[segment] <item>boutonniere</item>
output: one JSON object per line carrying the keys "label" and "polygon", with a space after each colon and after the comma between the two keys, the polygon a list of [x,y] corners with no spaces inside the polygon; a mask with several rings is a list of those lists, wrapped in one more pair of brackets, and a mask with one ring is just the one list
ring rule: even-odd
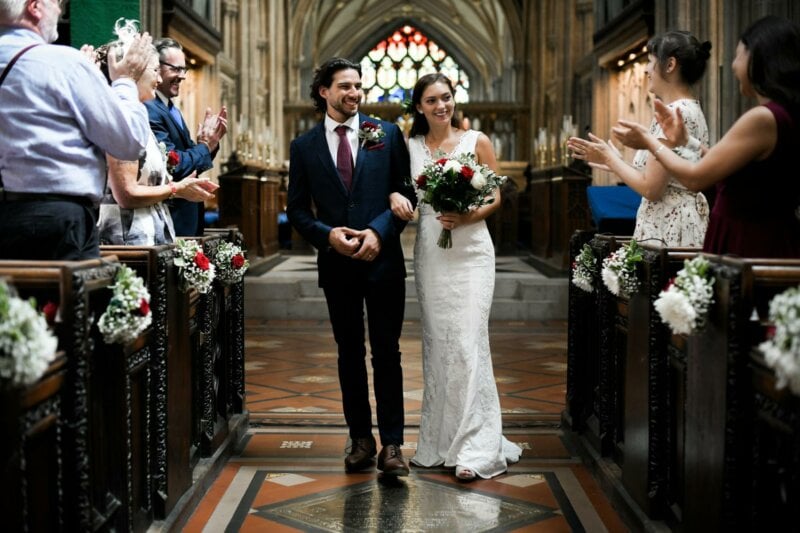
{"label": "boutonniere", "polygon": [[369,150],[382,149],[385,143],[380,142],[385,135],[385,133],[379,124],[366,120],[361,123],[358,133],[358,137],[362,140],[361,147]]}
{"label": "boutonniere", "polygon": [[180,155],[174,150],[167,150],[166,144],[164,142],[160,142],[159,145],[162,153],[162,157],[166,167],[168,173],[172,174],[176,167],[180,162]]}

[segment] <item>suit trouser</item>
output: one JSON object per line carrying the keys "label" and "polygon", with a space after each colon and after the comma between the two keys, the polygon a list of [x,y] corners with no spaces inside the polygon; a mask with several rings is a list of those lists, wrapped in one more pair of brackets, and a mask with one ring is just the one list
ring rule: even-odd
{"label": "suit trouser", "polygon": [[403,444],[404,415],[401,358],[399,342],[404,314],[405,300],[405,279],[380,282],[367,282],[363,278],[358,282],[343,282],[335,286],[323,287],[327,301],[334,337],[338,346],[338,370],[343,402],[343,407],[351,438],[362,438],[371,435],[372,424],[367,375],[364,321],[364,304],[366,303],[368,328],[379,434],[382,445]]}
{"label": "suit trouser", "polygon": [[[63,260],[80,260],[100,257],[97,223],[97,211],[86,199],[64,200],[57,198],[38,200],[5,200],[0,197],[0,259]],[[47,198],[51,195],[40,195]]]}

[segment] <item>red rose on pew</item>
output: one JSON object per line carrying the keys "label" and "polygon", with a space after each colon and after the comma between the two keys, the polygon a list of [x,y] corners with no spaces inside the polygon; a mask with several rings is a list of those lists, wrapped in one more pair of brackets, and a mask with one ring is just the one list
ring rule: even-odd
{"label": "red rose on pew", "polygon": [[231,265],[232,265],[234,269],[239,269],[243,267],[245,262],[245,259],[242,254],[237,254],[231,258]]}
{"label": "red rose on pew", "polygon": [[148,301],[143,298],[140,300],[140,304],[138,310],[137,310],[141,317],[142,316],[147,316],[150,312],[150,307]]}
{"label": "red rose on pew", "polygon": [[776,331],[776,327],[773,325],[771,325],[766,328],[766,338],[768,339],[772,339],[775,337]]}
{"label": "red rose on pew", "polygon": [[55,320],[58,310],[58,304],[51,301],[49,301],[42,307],[42,312],[48,324],[52,326],[55,322]]}
{"label": "red rose on pew", "polygon": [[205,271],[209,269],[209,260],[202,251],[198,251],[195,256],[194,261],[198,268]]}

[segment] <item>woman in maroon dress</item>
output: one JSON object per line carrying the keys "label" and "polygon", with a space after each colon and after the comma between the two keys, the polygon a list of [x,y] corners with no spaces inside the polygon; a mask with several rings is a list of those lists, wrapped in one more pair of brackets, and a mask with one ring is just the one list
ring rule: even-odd
{"label": "woman in maroon dress", "polygon": [[755,98],[759,105],[744,113],[717,144],[708,150],[698,163],[689,162],[664,147],[679,146],[695,146],[700,143],[686,134],[680,115],[656,101],[656,115],[667,139],[657,139],[641,125],[621,120],[619,126],[630,129],[622,136],[635,146],[645,145],[671,174],[690,190],[700,191],[716,183],[717,193],[703,248],[706,252],[735,254],[745,257],[766,257],[800,258],[800,180],[797,176],[797,161],[800,154],[800,26],[785,19],[769,15],[753,23],[741,36],[732,68],[743,95]]}

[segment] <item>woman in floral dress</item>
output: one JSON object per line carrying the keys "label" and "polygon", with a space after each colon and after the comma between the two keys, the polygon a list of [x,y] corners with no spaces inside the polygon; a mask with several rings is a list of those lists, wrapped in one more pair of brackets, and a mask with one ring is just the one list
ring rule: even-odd
{"label": "woman in floral dress", "polygon": [[[708,223],[709,208],[705,197],[700,193],[690,191],[671,176],[643,146],[632,146],[639,149],[634,157],[632,166],[623,161],[610,144],[589,133],[590,140],[571,138],[569,144],[575,158],[587,160],[594,167],[614,171],[627,185],[643,196],[637,213],[634,238],[639,241],[652,240],[669,247],[698,247],[702,245]],[[647,72],[650,91],[671,108],[680,110],[687,129],[704,144],[708,144],[708,130],[705,118],[699,103],[692,95],[692,86],[703,76],[711,47],[710,42],[701,43],[687,32],[673,31],[651,39],[647,46],[649,57]],[[684,148],[680,150],[681,157],[695,161],[700,158],[700,151],[697,147],[693,149]],[[660,126],[654,118],[649,130],[655,137],[663,137]],[[620,138],[623,134],[623,130],[614,127],[613,133]],[[621,138],[622,143],[627,143],[627,139]]]}
{"label": "woman in floral dress", "polygon": [[[197,202],[211,198],[218,186],[207,179],[198,179],[192,176],[178,182],[173,182],[167,170],[167,154],[164,148],[157,143],[155,136],[151,135],[144,156],[138,161],[121,161],[109,154],[106,158],[108,167],[108,183],[107,192],[101,203],[98,224],[101,244],[128,245],[149,245],[171,243],[176,237],[169,211],[162,202],[173,197],[178,197]],[[158,53],[153,47],[148,66],[136,81],[141,103],[154,98],[157,85],[160,81]],[[116,47],[126,48],[138,30],[134,21],[124,21],[117,24],[115,31],[119,39],[98,49],[97,56],[102,70],[107,73],[107,54],[116,52]]]}

